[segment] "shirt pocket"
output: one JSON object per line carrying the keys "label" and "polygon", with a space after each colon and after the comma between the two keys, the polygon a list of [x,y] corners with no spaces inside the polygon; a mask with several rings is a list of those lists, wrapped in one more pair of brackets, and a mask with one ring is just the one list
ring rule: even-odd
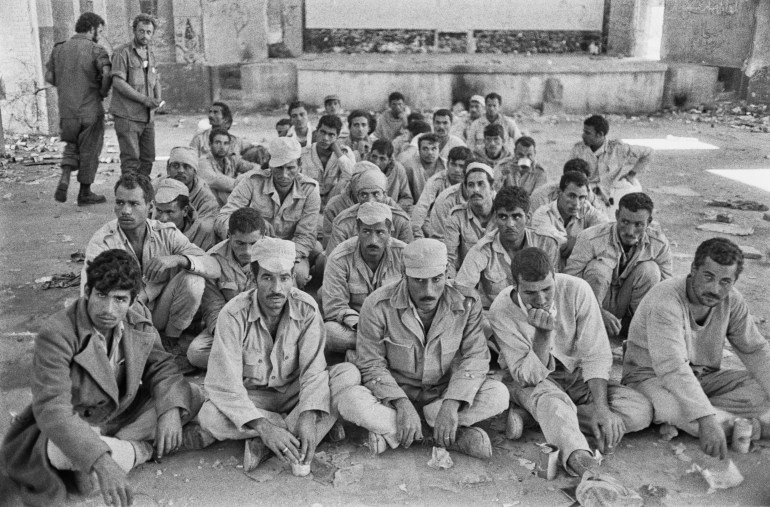
{"label": "shirt pocket", "polygon": [[415,346],[413,343],[406,343],[397,341],[394,337],[386,336],[382,339],[385,343],[388,364],[391,369],[414,374],[417,370],[417,364]]}
{"label": "shirt pocket", "polygon": [[301,218],[304,205],[304,199],[303,201],[295,202],[295,204],[286,208],[282,211],[281,216],[284,222],[288,224],[296,224]]}
{"label": "shirt pocket", "polygon": [[136,90],[144,93],[145,87],[145,79],[144,70],[142,66],[142,62],[129,57],[128,72],[128,83]]}
{"label": "shirt pocket", "polygon": [[369,293],[367,285],[352,283],[350,286],[350,307],[354,309],[359,310]]}
{"label": "shirt pocket", "polygon": [[242,354],[243,362],[243,378],[252,380],[256,383],[263,385],[266,383],[267,374],[265,360],[261,352],[257,349],[250,348],[252,349],[245,349]]}

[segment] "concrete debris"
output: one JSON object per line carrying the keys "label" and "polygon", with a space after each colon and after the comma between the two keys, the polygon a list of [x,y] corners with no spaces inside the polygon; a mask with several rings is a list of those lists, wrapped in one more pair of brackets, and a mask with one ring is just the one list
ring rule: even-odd
{"label": "concrete debris", "polygon": [[460,482],[464,485],[475,485],[487,483],[494,481],[487,473],[483,473],[481,474],[470,474],[463,477]]}
{"label": "concrete debris", "polygon": [[744,245],[740,245],[739,247],[743,253],[745,259],[762,259],[763,255],[759,250],[750,246]]}
{"label": "concrete debris", "polygon": [[745,100],[737,103],[727,101],[709,105],[704,105],[685,111],[666,111],[663,115],[675,120],[678,119],[685,123],[705,123],[713,125],[718,124],[726,125],[735,129],[746,130],[756,133],[770,133],[770,110],[767,104],[748,105]]}
{"label": "concrete debris", "polygon": [[518,461],[520,466],[524,467],[530,471],[534,471],[536,464],[532,461],[523,458],[519,458]]}
{"label": "concrete debris", "polygon": [[700,197],[701,194],[685,186],[665,186],[661,187],[655,188],[650,188],[650,191],[667,195],[671,195],[685,197]]}
{"label": "concrete debris", "polygon": [[748,236],[754,233],[753,227],[742,227],[734,224],[712,223],[706,223],[695,227],[699,230],[740,236]]}
{"label": "concrete debris", "polygon": [[721,465],[719,469],[713,470],[702,467],[695,462],[687,472],[690,473],[699,472],[709,486],[708,494],[713,494],[719,489],[727,489],[735,487],[739,485],[743,482],[744,478],[732,460],[728,460],[727,466]]}
{"label": "concrete debris", "polygon": [[259,483],[268,481],[272,481],[276,477],[283,472],[285,468],[283,462],[277,457],[274,456],[266,462],[260,465],[254,470],[250,472],[244,472],[245,475],[251,479]]}
{"label": "concrete debris", "polygon": [[430,468],[439,469],[447,469],[451,468],[454,464],[452,459],[448,451],[444,448],[434,446],[432,449],[432,457],[427,464]]}
{"label": "concrete debris", "polygon": [[728,200],[711,200],[707,202],[707,206],[728,208],[749,211],[769,211],[770,209],[765,205],[752,200],[734,199],[730,199]]}
{"label": "concrete debris", "polygon": [[57,274],[49,277],[45,277],[35,280],[36,283],[41,283],[37,280],[42,280],[42,283],[41,289],[45,290],[55,288],[66,288],[80,286],[80,273],[69,272],[71,273],[68,273]]}
{"label": "concrete debris", "polygon": [[716,216],[716,221],[722,223],[733,223],[734,219],[733,215],[729,213],[718,213]]}

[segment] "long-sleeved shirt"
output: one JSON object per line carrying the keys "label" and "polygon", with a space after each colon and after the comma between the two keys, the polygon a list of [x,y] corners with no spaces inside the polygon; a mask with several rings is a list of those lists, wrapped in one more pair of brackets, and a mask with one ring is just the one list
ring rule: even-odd
{"label": "long-sleeved shirt", "polygon": [[283,201],[273,183],[272,176],[258,171],[253,171],[245,175],[233,190],[226,205],[222,207],[215,222],[215,229],[219,237],[227,237],[229,216],[236,210],[243,207],[250,207],[259,211],[263,219],[271,224],[277,238],[295,241],[298,256],[306,256],[315,249],[317,225],[319,217],[321,203],[317,182],[301,174],[297,174],[291,189]]}
{"label": "long-sleeved shirt", "polygon": [[453,277],[460,268],[466,255],[477,242],[489,231],[496,229],[496,224],[491,217],[486,227],[482,224],[480,219],[476,216],[467,202],[463,202],[454,206],[450,209],[446,220],[434,230],[434,238],[445,243],[447,248],[448,260],[447,276]]}
{"label": "long-sleeved shirt", "polygon": [[191,205],[196,211],[200,220],[207,221],[211,221],[213,227],[213,222],[219,212],[220,206],[215,195],[209,187],[207,183],[200,178],[196,176],[193,184],[193,188],[189,190],[189,200]]}
{"label": "long-sleeved shirt", "polygon": [[210,153],[200,158],[199,162],[198,173],[199,178],[207,184],[215,196],[220,207],[226,204],[228,197],[237,183],[240,175],[250,171],[261,169],[258,165],[242,159],[239,154],[230,153],[221,159],[216,158]]}
{"label": "long-sleeved shirt", "polygon": [[343,156],[339,157],[333,152],[324,167],[319,155],[317,143],[313,143],[307,152],[303,153],[301,160],[301,173],[318,182],[322,208],[327,203],[329,199],[339,194],[346,182],[350,181],[356,159],[352,151],[346,146],[342,146]]}
{"label": "long-sleeved shirt", "polygon": [[[350,238],[357,236],[357,214],[360,204],[355,204],[342,212],[334,219],[331,236],[328,240],[326,248],[326,252],[327,256],[333,252],[337,245]],[[405,243],[409,243],[413,241],[413,237],[409,220],[409,215],[399,208],[398,205],[389,198],[385,199],[384,203],[390,206],[392,214],[392,237],[400,240]]]}
{"label": "long-sleeved shirt", "polygon": [[[511,257],[503,246],[500,240],[499,230],[495,229],[485,234],[468,252],[455,279],[455,284],[471,288],[477,288],[481,297],[483,307],[488,309],[494,300],[501,291],[514,283],[511,271]],[[528,227],[525,231],[525,241],[522,248],[531,247],[536,247],[545,251],[551,262],[554,272],[558,272],[560,260],[558,243],[555,238],[541,234]]]}
{"label": "long-sleeved shirt", "polygon": [[504,136],[503,140],[506,147],[512,151],[516,140],[523,135],[521,130],[514,119],[500,113],[495,120],[490,122],[485,114],[473,122],[468,132],[467,141],[472,150],[483,150],[484,146],[484,129],[492,123],[504,126]]}
{"label": "long-sleeved shirt", "polygon": [[[211,131],[211,127],[194,135],[189,146],[198,152],[198,156],[202,158],[210,155],[211,151],[209,138]],[[230,143],[229,154],[239,156],[245,151],[252,146],[249,142],[231,133],[230,134]]]}
{"label": "long-sleeved shirt", "polygon": [[564,244],[571,238],[575,238],[583,231],[593,226],[608,223],[607,214],[595,208],[587,202],[583,203],[577,216],[571,218],[568,224],[565,224],[558,207],[557,201],[552,201],[551,203],[536,210],[532,216],[530,225],[534,229],[544,234],[553,236],[560,240],[560,244]]}
{"label": "long-sleeved shirt", "polygon": [[207,220],[200,220],[197,211],[193,209],[190,217],[186,217],[184,221],[183,232],[190,242],[198,246],[203,250],[206,251],[216,244],[216,236],[213,227],[213,219]]}
{"label": "long-sleeved shirt", "polygon": [[626,175],[630,169],[625,168],[632,160],[637,159],[632,169],[638,174],[651,160],[653,150],[649,147],[630,145],[617,140],[606,140],[604,144],[595,152],[582,141],[575,144],[570,153],[569,159],[578,158],[586,161],[592,170],[589,179],[592,189],[599,187],[604,195],[608,197],[613,183]]}
{"label": "long-sleeved shirt", "polygon": [[386,168],[385,174],[387,178],[387,185],[386,194],[392,199],[407,213],[411,213],[414,204],[414,200],[409,186],[406,171],[403,165],[400,162],[394,161]]}
{"label": "long-sleeved shirt", "polygon": [[446,169],[446,164],[442,158],[437,159],[433,172],[428,173],[422,163],[418,149],[406,150],[399,158],[399,162],[405,167],[409,187],[412,195],[415,200],[419,200],[421,194],[428,178],[437,173]]}
{"label": "long-sleeved shirt", "polygon": [[404,117],[393,118],[390,110],[386,109],[377,116],[376,123],[376,127],[373,135],[379,139],[383,139],[391,142],[400,134],[401,130],[407,126]]}
{"label": "long-sleeved shirt", "polygon": [[535,189],[544,185],[547,183],[547,174],[544,168],[537,163],[532,167],[524,170],[518,165],[516,157],[504,146],[502,151],[497,158],[493,159],[487,155],[483,148],[473,153],[477,161],[484,163],[493,168],[494,172],[494,181],[493,188],[497,191],[507,186],[517,186],[525,190],[530,195]]}
{"label": "long-sleeved shirt", "polygon": [[345,210],[355,205],[356,201],[352,197],[350,187],[342,193],[331,198],[324,208],[323,212],[322,237],[321,242],[325,249],[332,234],[333,224],[336,217]]}
{"label": "long-sleeved shirt", "polygon": [[321,292],[324,320],[342,323],[345,317],[359,314],[364,301],[373,291],[390,282],[401,278],[403,269],[403,249],[407,244],[397,239],[391,238],[375,271],[372,271],[361,256],[358,237],[348,239],[338,245],[327,260]]}
{"label": "long-sleeved shirt", "polygon": [[434,238],[438,237],[437,231],[443,230],[446,226],[446,222],[452,209],[456,206],[465,203],[466,199],[464,193],[464,188],[462,182],[449,187],[440,193],[436,199],[428,217],[430,237]]}
{"label": "long-sleeved shirt", "polygon": [[330,413],[329,379],[324,355],[325,331],[320,313],[312,297],[293,287],[289,294],[274,337],[270,333],[257,300],[257,289],[252,289],[237,296],[226,304],[219,314],[205,381],[205,387],[210,400],[236,427],[243,431],[248,422],[265,417],[265,412],[255,406],[248,396],[247,390],[273,390],[283,393],[299,382],[298,412],[313,411]]}
{"label": "long-sleeved shirt", "polygon": [[[584,230],[579,234],[563,272],[581,278],[590,261],[597,260],[613,268],[612,286],[620,286],[640,262],[653,261],[658,264],[662,280],[670,278],[673,272],[672,256],[669,243],[666,237],[659,228],[650,226],[646,230],[639,241],[628,254],[624,251],[617,233],[617,222],[603,224]],[[604,301],[606,294],[595,294],[600,304]]]}
{"label": "long-sleeved shirt", "polygon": [[442,170],[429,178],[426,182],[421,195],[418,201],[412,210],[411,215],[411,223],[413,234],[415,238],[432,237],[433,231],[430,225],[429,216],[438,197],[442,192],[451,186],[446,170]]}
{"label": "long-sleeved shirt", "polygon": [[157,257],[176,255],[181,255],[186,257],[190,265],[187,271],[205,278],[217,278],[221,275],[218,263],[206,254],[201,248],[190,242],[186,236],[175,227],[174,223],[163,223],[149,218],[146,222],[146,237],[144,243],[140,262],[129,241],[115,219],[109,222],[94,233],[86,248],[84,265],[81,274],[81,295],[85,294],[85,286],[87,281],[86,266],[105,250],[118,249],[126,251],[134,257],[142,268],[143,276],[143,291],[147,297],[147,302],[151,303],[159,296],[168,281],[177,273],[178,269],[165,271],[156,279],[147,279],[147,266],[151,260]]}
{"label": "long-sleeved shirt", "polygon": [[201,303],[201,311],[204,324],[210,333],[214,333],[219,313],[226,303],[242,292],[254,287],[254,280],[250,265],[241,266],[233,253],[230,240],[225,240],[215,245],[207,252],[220,266],[221,274],[218,279],[211,279],[206,281]]}
{"label": "long-sleeved shirt", "polygon": [[610,345],[604,326],[599,306],[587,281],[557,272],[555,276],[554,304],[556,309],[555,326],[551,334],[551,347],[547,366],[533,350],[536,328],[529,324],[527,311],[511,298],[513,287],[506,288],[497,296],[490,309],[488,317],[496,339],[514,381],[524,387],[532,387],[546,379],[555,368],[554,358],[562,363],[568,372],[572,372],[578,367],[582,369],[582,376],[585,381],[592,379],[608,379],[612,362]]}
{"label": "long-sleeved shirt", "polygon": [[483,332],[481,321],[482,308],[477,295],[461,287],[454,287],[448,282],[439,300],[434,319],[426,335],[409,295],[406,277],[384,286],[372,293],[364,302],[358,327],[356,348],[357,352],[356,364],[361,373],[363,383],[379,400],[392,400],[406,397],[432,387],[447,388],[442,398],[456,400],[471,404],[488,371],[490,355]]}
{"label": "long-sleeved shirt", "polygon": [[693,368],[700,367],[719,370],[726,340],[764,391],[770,395],[770,343],[759,333],[742,295],[733,287],[727,298],[711,309],[704,322],[700,325],[693,318],[687,292],[688,276],[679,276],[659,283],[650,290],[640,304],[630,326],[623,368],[623,383],[632,386],[657,376],[668,391],[676,398],[685,417],[691,421],[716,413],[695,375]]}

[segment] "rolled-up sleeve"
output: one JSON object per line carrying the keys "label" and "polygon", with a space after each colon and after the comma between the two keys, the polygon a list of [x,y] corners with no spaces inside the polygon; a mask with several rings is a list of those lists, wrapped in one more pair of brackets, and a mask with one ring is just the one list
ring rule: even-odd
{"label": "rolled-up sleeve", "polygon": [[220,238],[228,238],[229,217],[238,209],[250,206],[252,200],[253,184],[250,177],[246,176],[236,184],[231,193],[226,204],[220,210],[215,220],[215,231]]}
{"label": "rolled-up sleeve", "polygon": [[111,72],[111,77],[118,77],[126,81],[128,81],[129,56],[127,51],[130,51],[130,46],[126,46],[123,50],[113,53],[111,61],[112,65]]}
{"label": "rolled-up sleeve", "polygon": [[208,255],[199,247],[193,243],[182,233],[179,230],[175,229],[165,229],[170,232],[168,249],[172,255],[182,255],[186,257],[190,263],[189,272],[205,278],[215,279],[220,277],[221,273],[221,269],[218,262],[212,257]]}
{"label": "rolled-up sleeve", "polygon": [[487,266],[487,259],[483,252],[478,248],[475,245],[468,253],[463,261],[462,265],[455,278],[455,284],[474,289],[476,288],[480,280],[481,274]]}

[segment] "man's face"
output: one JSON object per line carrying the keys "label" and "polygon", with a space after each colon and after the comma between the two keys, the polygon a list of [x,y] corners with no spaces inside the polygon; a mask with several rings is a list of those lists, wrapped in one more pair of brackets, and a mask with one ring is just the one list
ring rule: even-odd
{"label": "man's face", "polygon": [[233,233],[230,233],[229,240],[234,256],[241,266],[244,266],[250,263],[250,249],[256,242],[263,238],[263,234],[258,230],[248,233],[237,231]]}
{"label": "man's face", "polygon": [[276,132],[277,130],[278,137],[285,137],[287,136],[290,129],[290,125],[277,125],[276,128]]}
{"label": "man's face", "polygon": [[130,290],[112,290],[106,293],[90,288],[87,297],[87,312],[90,319],[95,328],[103,334],[116,327],[125,317],[132,303]]}
{"label": "man's face", "polygon": [[324,106],[325,114],[330,115],[339,115],[342,111],[341,104],[339,100],[330,100],[325,102]]}
{"label": "man's face", "polygon": [[508,210],[504,208],[500,208],[495,211],[495,219],[501,238],[510,241],[520,240],[522,236],[525,232],[528,216],[519,206],[512,210]]}
{"label": "man's face", "polygon": [[472,101],[469,106],[469,113],[472,120],[478,119],[482,114],[484,109],[484,105],[476,101]]}
{"label": "man's face", "polygon": [[528,167],[533,167],[535,163],[536,150],[534,146],[526,147],[521,144],[515,146],[514,152],[514,156],[517,161],[517,165],[526,166],[528,165],[525,163],[519,163],[525,160],[531,161]]}
{"label": "man's face", "polygon": [[487,116],[491,118],[496,118],[500,111],[500,105],[501,105],[499,100],[495,98],[491,99],[486,99],[485,103]]}
{"label": "man's face", "polygon": [[351,139],[358,140],[363,139],[368,137],[369,133],[369,123],[367,118],[363,116],[355,117],[350,124],[350,135]]}
{"label": "man's face", "polygon": [[94,32],[91,38],[94,43],[98,43],[102,34],[104,29],[104,25],[99,25],[94,31]]}
{"label": "man's face", "polygon": [[334,142],[337,140],[338,134],[335,128],[323,125],[318,129],[318,146],[325,150],[329,150]]}
{"label": "man's face", "polygon": [[136,46],[145,47],[152,41],[152,39],[154,32],[154,27],[152,23],[143,23],[139,22],[134,32]]}
{"label": "man's face", "polygon": [[734,284],[737,280],[737,264],[727,265],[722,265],[707,256],[702,265],[698,268],[692,267],[690,273],[691,287],[696,299],[696,303],[709,307],[715,307],[727,297]]}
{"label": "man's face", "polygon": [[368,160],[378,166],[384,174],[392,160],[392,156],[388,156],[378,151],[371,151],[368,156]]}
{"label": "man's face", "polygon": [[405,104],[403,100],[399,99],[395,100],[389,102],[390,111],[393,117],[397,117],[405,112]]}
{"label": "man's face", "polygon": [[381,260],[391,236],[389,224],[385,221],[369,225],[359,221],[358,233],[359,247],[362,258],[366,261],[378,263]]}
{"label": "man's face", "polygon": [[409,294],[412,301],[419,310],[423,312],[431,312],[436,308],[443,293],[446,282],[446,273],[430,278],[420,278],[406,277]]}
{"label": "man's face", "polygon": [[436,116],[433,120],[433,124],[434,132],[437,136],[443,139],[448,137],[450,131],[451,125],[451,121],[450,117],[446,116]]}
{"label": "man's face", "polygon": [[519,295],[527,310],[534,308],[542,309],[548,311],[553,303],[555,294],[555,279],[553,274],[549,273],[543,280],[535,282],[525,281],[519,277],[517,288]]}
{"label": "man's face", "polygon": [[292,186],[299,171],[300,167],[298,159],[281,166],[271,168],[272,175],[274,186],[280,190],[288,190]]}
{"label": "man's face", "polygon": [[266,270],[260,266],[256,281],[258,302],[261,307],[273,313],[277,313],[281,311],[286,303],[288,295],[294,284],[294,277],[291,270],[275,273]]}
{"label": "man's face", "polygon": [[490,157],[494,158],[499,156],[503,148],[504,143],[502,138],[498,136],[484,136],[484,146],[486,155]]}
{"label": "man's face", "polygon": [[195,181],[196,169],[192,166],[186,163],[178,161],[170,161],[167,166],[167,176],[181,182],[187,186],[188,190],[191,190]]}
{"label": "man's face", "polygon": [[215,136],[211,144],[211,151],[215,158],[223,158],[229,153],[230,149],[230,137],[223,135],[215,135]]}
{"label": "man's face", "polygon": [[304,107],[297,107],[299,108],[292,109],[290,113],[290,118],[292,125],[296,128],[300,128],[304,129],[306,127],[308,119],[307,116],[307,112]]}
{"label": "man's face", "polygon": [[604,142],[605,136],[602,134],[597,132],[593,126],[584,125],[583,129],[582,138],[584,144],[590,147],[594,148],[598,148]]}
{"label": "man's face", "polygon": [[162,204],[158,203],[155,204],[157,220],[163,223],[173,223],[179,231],[184,231],[184,220],[187,213],[187,207],[182,208],[176,200],[171,202]]}
{"label": "man's face", "polygon": [[212,128],[217,128],[221,127],[224,120],[223,112],[221,106],[217,105],[213,105],[209,107],[208,115],[208,119],[210,124]]}
{"label": "man's face", "polygon": [[467,160],[463,160],[461,159],[457,160],[449,159],[447,166],[447,177],[449,181],[452,185],[462,182],[464,174],[465,167],[467,164]]}
{"label": "man's face", "polygon": [[377,202],[382,203],[385,199],[385,194],[383,190],[379,188],[375,187],[370,187],[368,188],[362,188],[357,191],[356,196],[358,203],[371,202]]}
{"label": "man's face", "polygon": [[588,195],[588,190],[586,186],[578,186],[574,183],[569,183],[565,189],[565,190],[559,192],[559,196],[557,199],[557,205],[559,210],[564,214],[570,216],[578,216],[585,202]]}
{"label": "man's face", "polygon": [[632,246],[637,244],[641,239],[647,227],[651,221],[651,213],[647,210],[640,210],[636,212],[632,212],[624,207],[620,207],[616,212],[617,228],[618,235],[621,242],[624,246]]}
{"label": "man's face", "polygon": [[466,187],[466,194],[469,196],[468,201],[471,205],[482,205],[491,201],[492,199],[492,189],[488,180],[487,173],[480,171],[475,171],[467,176],[465,185]]}
{"label": "man's face", "polygon": [[125,231],[132,231],[145,225],[147,218],[152,210],[152,203],[146,202],[141,188],[137,187],[133,189],[130,189],[120,186],[116,189],[115,196],[115,200],[114,211],[121,229]]}
{"label": "man's face", "polygon": [[422,140],[419,144],[419,151],[420,157],[423,163],[431,165],[435,163],[439,156],[439,148],[438,143],[428,142],[422,142]]}

